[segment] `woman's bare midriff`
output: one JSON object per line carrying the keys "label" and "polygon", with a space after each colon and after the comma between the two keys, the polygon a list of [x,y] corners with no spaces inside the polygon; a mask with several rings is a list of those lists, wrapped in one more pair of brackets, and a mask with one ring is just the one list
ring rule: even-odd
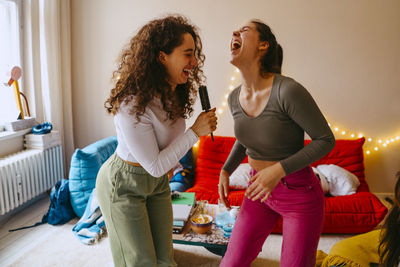
{"label": "woman's bare midriff", "polygon": [[253,159],[250,157],[248,157],[248,161],[251,167],[257,171],[257,172],[261,170],[277,163],[277,161],[269,161],[257,160]]}

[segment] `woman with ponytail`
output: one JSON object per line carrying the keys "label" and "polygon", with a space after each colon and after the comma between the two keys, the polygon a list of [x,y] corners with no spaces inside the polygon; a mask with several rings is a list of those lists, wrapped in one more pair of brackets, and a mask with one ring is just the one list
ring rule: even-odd
{"label": "woman with ponytail", "polygon": [[[231,63],[240,70],[244,83],[233,90],[228,99],[229,107],[233,116],[236,141],[221,171],[219,181],[219,195],[222,202],[229,208],[229,176],[247,156],[252,169],[252,177],[232,232],[226,253],[220,266],[234,266],[247,267],[256,258],[268,236],[282,215],[283,221],[283,242],[280,267],[295,266],[310,267],[315,265],[316,252],[320,234],[322,230],[324,214],[324,195],[319,181],[309,165],[329,152],[335,146],[335,138],[323,115],[310,94],[301,84],[291,78],[281,75],[282,50],[269,26],[258,20],[252,20],[233,33],[231,43]],[[304,148],[304,132],[313,140]]]}

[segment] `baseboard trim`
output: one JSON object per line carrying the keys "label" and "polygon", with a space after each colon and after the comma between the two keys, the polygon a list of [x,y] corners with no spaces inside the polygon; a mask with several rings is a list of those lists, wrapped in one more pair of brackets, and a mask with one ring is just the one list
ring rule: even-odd
{"label": "baseboard trim", "polygon": [[380,192],[382,193],[372,193],[378,197],[378,198],[383,199],[386,197],[390,197],[392,200],[394,197],[394,193],[384,193]]}
{"label": "baseboard trim", "polygon": [[44,198],[49,196],[50,195],[46,192],[44,192],[35,197],[18,207],[14,209],[3,215],[0,215],[0,227],[4,225],[11,217],[27,208],[35,203],[40,200]]}

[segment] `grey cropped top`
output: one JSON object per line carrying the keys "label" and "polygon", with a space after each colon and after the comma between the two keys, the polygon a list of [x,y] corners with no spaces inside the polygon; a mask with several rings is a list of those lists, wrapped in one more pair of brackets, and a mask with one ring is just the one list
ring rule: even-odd
{"label": "grey cropped top", "polygon": [[[234,130],[236,141],[223,167],[223,169],[230,174],[234,171],[247,155],[253,159],[257,160],[274,161],[279,161],[287,175],[305,167],[311,163],[319,159],[332,150],[335,144],[335,138],[328,124],[320,110],[310,94],[303,86],[291,78],[275,74],[268,102],[261,114],[256,117],[251,117],[246,114],[239,103],[240,86],[233,90],[229,96],[228,100],[228,104],[234,120]],[[307,146],[304,146],[304,131],[308,134],[312,140]]]}

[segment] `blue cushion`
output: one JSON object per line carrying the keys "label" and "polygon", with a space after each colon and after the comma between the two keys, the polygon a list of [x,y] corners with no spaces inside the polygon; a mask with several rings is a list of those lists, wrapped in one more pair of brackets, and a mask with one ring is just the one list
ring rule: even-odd
{"label": "blue cushion", "polygon": [[82,149],[76,149],[71,159],[71,165],[69,175],[69,183],[70,199],[73,209],[77,216],[82,217],[87,203],[92,191],[95,187],[97,174],[102,164],[115,152],[117,145],[117,138],[113,136],[98,141]]}
{"label": "blue cushion", "polygon": [[184,192],[188,189],[183,183],[179,182],[170,182],[169,184],[171,192],[172,191]]}
{"label": "blue cushion", "polygon": [[178,166],[174,168],[174,175],[170,181],[170,187],[171,191],[176,191],[183,192],[187,190],[189,188],[193,186],[194,178],[194,171],[193,164],[194,166],[193,154],[192,149],[188,149],[190,150],[180,159]]}

